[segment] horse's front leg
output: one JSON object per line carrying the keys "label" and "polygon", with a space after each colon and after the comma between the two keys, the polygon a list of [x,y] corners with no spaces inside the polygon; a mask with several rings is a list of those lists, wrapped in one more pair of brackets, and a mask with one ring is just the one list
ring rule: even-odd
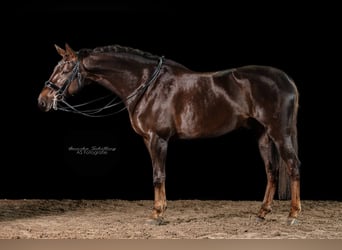
{"label": "horse's front leg", "polygon": [[149,151],[151,157],[153,169],[154,198],[154,203],[152,215],[152,221],[158,224],[163,224],[163,216],[167,206],[165,187],[165,180],[166,176],[165,171],[165,167],[166,157],[167,153],[168,141],[162,138],[155,134],[147,136],[144,140],[146,145]]}
{"label": "horse's front leg", "polygon": [[155,197],[152,215],[152,219],[156,221],[157,223],[158,224],[163,223],[163,216],[165,211],[167,207],[166,195],[165,190],[165,180],[161,183],[154,183]]}

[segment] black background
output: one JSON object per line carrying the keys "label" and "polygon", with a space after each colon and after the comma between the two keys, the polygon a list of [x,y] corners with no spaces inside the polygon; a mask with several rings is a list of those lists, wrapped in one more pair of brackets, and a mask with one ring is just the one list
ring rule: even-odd
{"label": "black background", "polygon": [[[340,180],[339,142],[340,124],[339,96],[341,48],[338,33],[341,29],[333,6],[312,5],[300,6],[289,2],[273,4],[238,2],[197,4],[192,6],[174,1],[142,2],[136,3],[130,1],[110,3],[98,1],[94,3],[78,3],[51,1],[42,4],[28,2],[15,6],[6,28],[4,52],[10,57],[6,62],[6,80],[1,83],[10,89],[3,89],[3,111],[5,116],[3,134],[3,162],[1,166],[0,198],[95,198],[153,199],[152,170],[149,156],[141,138],[132,130],[126,112],[107,118],[89,118],[62,112],[42,113],[37,106],[37,96],[60,58],[53,44],[63,47],[66,42],[75,50],[115,44],[136,48],[172,59],[196,71],[216,71],[251,64],[270,65],[284,70],[296,81],[300,94],[300,105],[298,119],[299,156],[302,162],[302,199],[327,199],[342,200]],[[240,200],[249,199],[262,200],[266,183],[266,176],[253,133],[246,130],[238,130],[219,138],[171,142],[169,150],[167,164],[167,199],[227,199]],[[114,147],[118,150],[110,157],[74,157],[68,150],[69,146],[75,145],[88,146],[96,145]],[[81,102],[101,90],[90,91],[85,90],[76,97]]]}

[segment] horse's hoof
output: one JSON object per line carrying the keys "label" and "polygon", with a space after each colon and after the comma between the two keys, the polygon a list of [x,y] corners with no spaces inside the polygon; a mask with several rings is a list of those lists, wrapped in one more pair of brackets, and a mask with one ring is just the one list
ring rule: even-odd
{"label": "horse's hoof", "polygon": [[260,223],[265,221],[265,218],[257,216],[256,218],[256,222]]}
{"label": "horse's hoof", "polygon": [[300,224],[299,223],[299,221],[295,218],[288,218],[287,223],[287,225],[291,225],[289,226],[294,225]]}
{"label": "horse's hoof", "polygon": [[146,222],[147,224],[152,225],[158,225],[156,226],[165,225],[169,223],[169,222],[164,220],[163,218],[159,218],[155,219],[148,219]]}

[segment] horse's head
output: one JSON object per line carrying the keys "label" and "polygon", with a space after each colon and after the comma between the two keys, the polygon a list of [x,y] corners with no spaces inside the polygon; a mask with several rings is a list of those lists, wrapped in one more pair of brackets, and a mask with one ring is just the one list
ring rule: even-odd
{"label": "horse's head", "polygon": [[46,81],[44,86],[38,98],[38,106],[44,111],[48,111],[52,108],[57,109],[57,102],[68,96],[76,93],[81,87],[81,76],[79,70],[79,61],[76,53],[72,50],[68,44],[65,44],[65,50],[55,45],[58,54],[62,56],[62,60],[56,65],[53,72],[48,81]]}

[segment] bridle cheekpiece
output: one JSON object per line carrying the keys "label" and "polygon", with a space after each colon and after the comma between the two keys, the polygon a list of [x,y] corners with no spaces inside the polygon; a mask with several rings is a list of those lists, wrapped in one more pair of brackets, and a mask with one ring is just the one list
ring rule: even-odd
{"label": "bridle cheekpiece", "polygon": [[45,82],[45,86],[55,91],[55,93],[53,101],[53,109],[57,110],[57,101],[61,100],[65,97],[65,93],[72,82],[77,78],[78,80],[78,86],[81,87],[81,79],[79,71],[79,67],[80,63],[77,59],[77,61],[74,66],[71,73],[68,78],[61,87],[58,86],[49,80]]}

